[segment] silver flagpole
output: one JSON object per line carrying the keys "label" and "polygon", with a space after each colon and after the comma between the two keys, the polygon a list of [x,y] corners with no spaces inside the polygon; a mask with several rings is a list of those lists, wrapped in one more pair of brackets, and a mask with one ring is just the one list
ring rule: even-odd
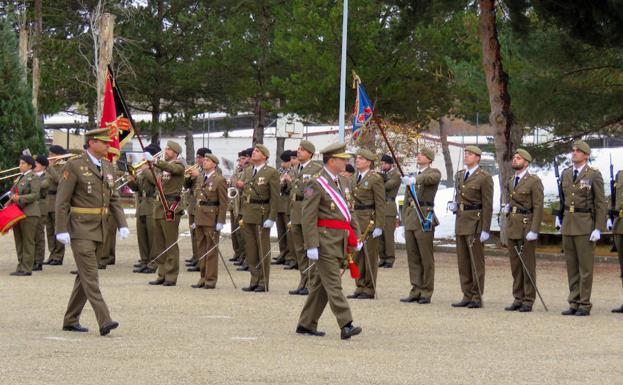
{"label": "silver flagpole", "polygon": [[345,143],[345,110],[346,76],[347,45],[348,8],[348,0],[343,0],[343,14],[342,35],[341,66],[340,89],[339,119],[339,139],[340,143]]}

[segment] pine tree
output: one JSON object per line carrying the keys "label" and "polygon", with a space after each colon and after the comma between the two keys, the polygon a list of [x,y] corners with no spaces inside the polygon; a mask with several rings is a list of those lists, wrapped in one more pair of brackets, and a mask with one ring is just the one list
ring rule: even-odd
{"label": "pine tree", "polygon": [[38,124],[32,103],[30,87],[22,75],[25,70],[19,62],[16,38],[9,19],[4,18],[0,20],[0,142],[1,146],[0,157],[0,170],[16,166],[22,151],[28,148],[32,154],[42,154],[45,149],[43,131]]}

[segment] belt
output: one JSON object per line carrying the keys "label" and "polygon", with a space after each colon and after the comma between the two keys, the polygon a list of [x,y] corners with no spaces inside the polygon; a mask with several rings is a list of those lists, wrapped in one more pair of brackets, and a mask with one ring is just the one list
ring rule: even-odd
{"label": "belt", "polygon": [[47,194],[50,195],[56,195],[56,191],[48,191]]}
{"label": "belt", "polygon": [[590,213],[592,212],[592,208],[579,207],[571,206],[565,206],[565,211],[569,211],[571,213],[577,212],[580,213]]}
{"label": "belt", "polygon": [[534,211],[530,208],[521,208],[513,206],[512,208],[511,206],[511,210],[510,212],[514,214],[521,214],[525,215],[530,214]]}
{"label": "belt", "polygon": [[[428,201],[419,201],[420,206],[423,207],[434,207],[434,202]],[[412,201],[409,202],[409,203],[412,207],[414,206],[414,202]]]}
{"label": "belt", "polygon": [[610,209],[609,208],[608,212],[610,216],[616,217],[623,218],[623,209],[618,210]]}
{"label": "belt", "polygon": [[106,207],[89,208],[79,207],[71,207],[69,212],[76,214],[98,215],[104,215],[108,214],[108,208]]}
{"label": "belt", "polygon": [[356,205],[354,206],[355,210],[373,210],[375,209],[375,205],[373,204],[369,204],[371,205]]}
{"label": "belt", "polygon": [[269,204],[270,202],[270,200],[269,199],[263,200],[251,199],[250,198],[249,203],[256,204]]}
{"label": "belt", "polygon": [[155,193],[147,194],[146,192],[142,192],[139,196],[139,197],[144,198],[155,198]]}
{"label": "belt", "polygon": [[[181,198],[177,195],[165,195],[165,199],[168,201],[175,201],[180,199]],[[160,200],[160,195],[156,196],[156,198],[159,202]]]}
{"label": "belt", "polygon": [[482,204],[466,204],[460,203],[459,206],[459,210],[462,211],[481,210],[482,208]]}
{"label": "belt", "polygon": [[219,201],[200,201],[197,203],[201,206],[217,206],[219,205]]}
{"label": "belt", "polygon": [[296,195],[295,197],[295,201],[302,201],[305,199],[303,198],[305,197]]}
{"label": "belt", "polygon": [[352,227],[349,222],[344,221],[340,220],[328,219],[318,219],[317,224],[320,227],[324,227],[334,229],[344,230],[348,231],[348,245],[352,247],[357,246],[358,242],[357,238]]}

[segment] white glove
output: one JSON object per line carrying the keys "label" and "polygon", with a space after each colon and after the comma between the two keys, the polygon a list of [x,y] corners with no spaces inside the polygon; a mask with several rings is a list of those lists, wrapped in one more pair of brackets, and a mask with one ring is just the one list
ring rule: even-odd
{"label": "white glove", "polygon": [[593,242],[597,242],[600,238],[600,234],[601,236],[600,230],[596,229],[591,233],[590,237],[590,241]]}
{"label": "white glove", "polygon": [[358,242],[356,248],[357,251],[359,251],[363,248],[363,244],[362,242]]}
{"label": "white glove", "polygon": [[607,228],[610,232],[613,228],[613,224],[612,219],[608,218],[607,221]]}
{"label": "white glove", "polygon": [[382,228],[375,228],[372,233],[372,237],[375,238],[377,238],[382,235]]}
{"label": "white glove", "polygon": [[456,202],[448,202],[447,209],[452,212],[455,213],[457,212],[458,206]]}
{"label": "white glove", "polygon": [[558,230],[560,230],[562,226],[561,225],[560,219],[557,215],[555,218],[555,228]]}
{"label": "white glove", "polygon": [[119,227],[119,238],[122,240],[126,239],[129,235],[130,233],[129,228],[125,227],[121,227],[120,229]]}
{"label": "white glove", "polygon": [[510,213],[511,209],[511,208],[510,204],[506,204],[503,209],[503,212],[506,214]]}
{"label": "white glove", "polygon": [[270,228],[274,225],[274,221],[269,219],[268,219],[264,221],[263,226],[265,228]]}
{"label": "white glove", "polygon": [[533,241],[537,240],[538,236],[538,233],[531,231],[529,231],[526,236],[526,240],[529,241]]}
{"label": "white glove", "polygon": [[480,242],[482,243],[486,242],[489,238],[490,236],[488,232],[484,231],[482,231],[480,237]]}
{"label": "white glove", "polygon": [[146,161],[153,161],[153,157],[151,153],[147,152],[145,152],[144,151],[143,156]]}
{"label": "white glove", "polygon": [[222,231],[223,227],[224,229],[224,224],[222,223],[217,223],[215,229],[218,232]]}
{"label": "white glove", "polygon": [[71,241],[70,242],[70,237],[69,233],[59,233],[55,235],[57,240],[65,245],[69,245]]}
{"label": "white glove", "polygon": [[410,185],[415,184],[417,178],[408,176],[403,176],[401,179],[402,182],[406,185]]}
{"label": "white glove", "polygon": [[318,255],[318,248],[311,248],[307,250],[307,258],[314,261],[318,260],[319,256]]}
{"label": "white glove", "polygon": [[193,222],[190,226],[191,229],[194,230],[196,229],[196,224],[194,223]]}

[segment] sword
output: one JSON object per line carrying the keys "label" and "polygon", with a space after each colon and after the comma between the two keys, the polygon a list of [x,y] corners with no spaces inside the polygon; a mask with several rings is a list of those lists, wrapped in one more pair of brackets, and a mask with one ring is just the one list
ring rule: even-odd
{"label": "sword", "polygon": [[[219,246],[222,241],[222,239],[217,243],[204,254],[199,258],[198,258],[197,262],[201,261],[204,258],[215,248]],[[241,228],[239,227],[238,226],[235,230],[230,233],[229,238],[237,231]],[[225,238],[225,235],[224,236]]]}
{"label": "sword", "polygon": [[151,265],[158,259],[168,251],[180,241],[179,234],[177,240],[170,245],[163,251],[157,256],[147,263],[148,266]]}
{"label": "sword", "polygon": [[[259,249],[260,255],[264,254],[263,253],[262,240],[261,230],[263,229],[261,225],[258,225],[257,229]],[[266,287],[265,288],[267,293],[269,291],[268,282],[266,278],[266,271],[264,262],[262,257],[260,261],[260,263],[262,267],[262,271]],[[270,246],[269,248],[269,253],[270,251]]]}
{"label": "sword", "polygon": [[479,296],[480,296],[481,305],[484,306],[482,292],[478,278],[474,259],[472,247],[475,241],[475,236],[469,236],[468,239],[468,253],[472,267],[472,277],[476,282]]}
{"label": "sword", "polygon": [[[374,277],[372,273],[372,267],[370,259],[366,249],[365,243],[362,247],[360,252],[364,253],[364,257],[367,267],[368,271],[370,272],[370,276],[375,294],[373,298],[378,299],[378,294],[376,289],[376,285]],[[369,237],[370,231],[374,225],[374,221],[370,220],[362,236],[362,240],[366,242]],[[374,216],[374,211],[373,214]]]}
{"label": "sword", "polygon": [[[220,250],[218,247],[219,243],[220,245],[220,240],[210,251],[216,247],[217,247],[217,251],[220,258],[226,270],[235,289],[237,289],[237,287],[234,281],[230,271]],[[210,233],[208,233],[208,237],[209,236],[211,241],[214,243],[214,239]],[[207,255],[209,252],[205,254]],[[206,269],[207,271],[207,266]]]}
{"label": "sword", "polygon": [[[256,265],[256,269],[259,268],[265,258],[271,254],[272,250],[272,244],[271,246],[266,254],[264,254],[264,255],[260,261],[261,262]],[[288,229],[285,233],[281,235],[277,241],[278,244],[290,230],[288,227]]]}
{"label": "sword", "polygon": [[516,252],[523,267],[525,272],[528,276],[532,285],[534,286],[540,300],[546,312],[547,310],[548,312],[548,308],[546,305],[536,284],[533,278],[528,270],[526,265],[522,257],[524,248],[524,244],[525,243],[521,242],[521,245],[518,249],[517,245],[514,245],[515,252]]}

